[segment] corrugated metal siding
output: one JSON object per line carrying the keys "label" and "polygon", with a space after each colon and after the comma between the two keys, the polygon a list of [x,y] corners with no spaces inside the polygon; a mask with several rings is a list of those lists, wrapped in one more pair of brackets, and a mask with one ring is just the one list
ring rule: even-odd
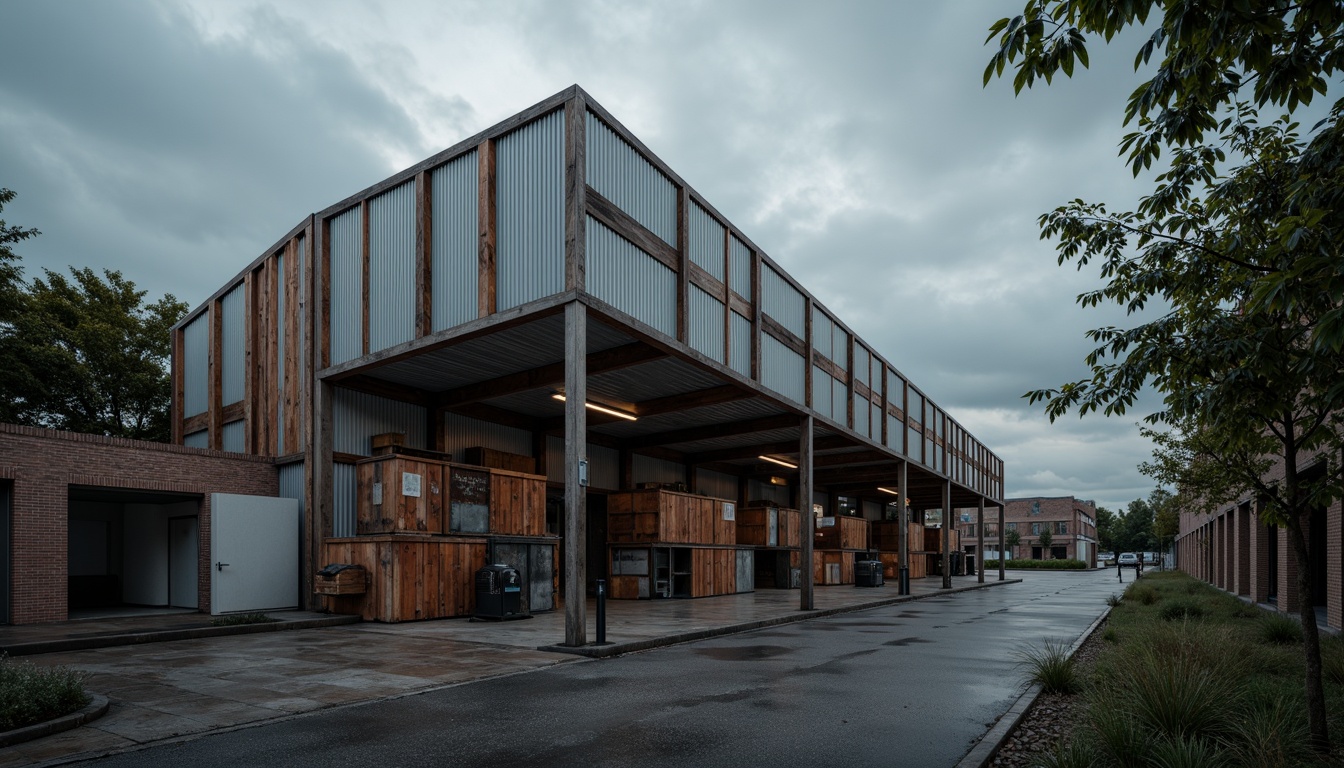
{"label": "corrugated metal siding", "polygon": [[831,407],[834,420],[842,424],[848,425],[848,407],[847,403],[848,393],[848,387],[844,383],[837,379],[831,378],[832,383],[831,392],[832,403]]}
{"label": "corrugated metal siding", "polygon": [[748,300],[752,300],[751,263],[751,253],[749,248],[734,236],[730,240],[730,288]]}
{"label": "corrugated metal siding", "polygon": [[416,293],[417,289],[415,244],[416,238],[414,182],[406,182],[372,199],[369,204],[370,252],[369,283],[369,350],[374,352],[415,338]]}
{"label": "corrugated metal siding", "polygon": [[305,475],[305,466],[303,462],[283,464],[278,468],[279,497],[296,499],[300,501],[299,505],[301,514],[303,510],[306,496]]}
{"label": "corrugated metal siding", "polygon": [[357,474],[355,464],[335,464],[333,468],[333,527],[332,536],[337,537],[350,537],[356,535]]}
{"label": "corrugated metal siding", "polygon": [[362,356],[362,305],[363,297],[362,252],[362,222],[359,206],[357,206],[333,218],[330,223],[330,329],[331,337],[329,346],[330,364],[337,364]]}
{"label": "corrugated metal siding", "polygon": [[686,480],[685,465],[634,453],[632,457],[632,482],[636,484],[643,482],[682,482]]}
{"label": "corrugated metal siding", "polygon": [[478,317],[479,234],[478,207],[479,172],[477,152],[473,151],[434,170],[431,176],[431,192],[432,328],[437,331],[455,326]]}
{"label": "corrugated metal siding", "polygon": [[395,432],[406,432],[406,446],[414,448],[426,449],[426,413],[423,407],[353,391],[338,388],[334,390],[332,403],[333,451],[363,455],[371,455],[370,436],[377,434]]}
{"label": "corrugated metal siding", "polygon": [[871,355],[868,350],[861,346],[856,344],[854,350],[854,362],[852,368],[852,377],[857,381],[866,384],[870,381]]}
{"label": "corrugated metal siding", "polygon": [[208,408],[209,351],[210,346],[209,331],[209,312],[205,312],[183,327],[183,417],[190,417],[205,412]]}
{"label": "corrugated metal siding", "polygon": [[879,503],[865,500],[862,503],[863,516],[867,519],[872,520],[881,520],[883,516],[884,505]]}
{"label": "corrugated metal siding", "polygon": [[497,310],[503,310],[562,291],[564,286],[564,111],[556,111],[503,137],[497,144],[496,178],[497,182]]}
{"label": "corrugated metal siding", "polygon": [[456,461],[463,461],[465,449],[479,446],[521,455],[532,456],[532,435],[528,431],[496,424],[448,412],[444,417],[443,425],[445,446],[444,451],[451,454]]}
{"label": "corrugated metal siding", "polygon": [[832,334],[834,327],[833,321],[823,312],[819,306],[813,306],[812,323],[813,349],[829,359],[834,360],[832,340]]}
{"label": "corrugated metal siding", "polygon": [[751,478],[748,482],[748,501],[768,501],[778,505],[788,505],[790,501],[790,489],[785,486],[777,486]]}
{"label": "corrugated metal siding", "polygon": [[221,449],[227,451],[241,453],[246,450],[245,439],[245,421],[239,420],[223,424],[221,432]]}
{"label": "corrugated metal siding", "polygon": [[276,270],[280,278],[277,282],[276,299],[277,315],[276,338],[276,378],[279,395],[276,399],[276,445],[272,447],[276,455],[283,455],[285,435],[284,423],[285,379],[285,354],[286,330],[289,320],[286,315],[285,257],[283,253],[276,256]]}
{"label": "corrugated metal siding", "polygon": [[900,420],[893,416],[887,415],[887,435],[885,444],[889,447],[900,452],[904,452],[904,436],[902,432]]}
{"label": "corrugated metal siding", "polygon": [[798,291],[773,269],[767,266],[762,271],[762,291],[761,304],[763,311],[800,338],[806,338],[805,316],[806,302],[802,294]]}
{"label": "corrugated metal siding", "polygon": [[729,500],[735,502],[738,498],[738,480],[735,476],[703,469],[696,469],[695,491],[701,494]]}
{"label": "corrugated metal siding", "polygon": [[720,281],[725,280],[724,267],[724,227],[697,204],[692,202],[688,215],[688,238],[689,254],[692,262],[704,269]]}
{"label": "corrugated metal siding", "polygon": [[204,449],[209,448],[209,443],[208,430],[202,430],[185,435],[183,439],[183,446],[188,447]]}
{"label": "corrugated metal siding", "polygon": [[676,336],[676,276],[674,272],[590,216],[586,226],[587,291],[593,295],[670,336]]}
{"label": "corrugated metal siding", "polygon": [[245,321],[244,286],[240,284],[221,298],[220,305],[222,311],[221,320],[221,383],[222,405],[228,405],[241,401],[244,397],[245,363]]}
{"label": "corrugated metal siding", "polygon": [[586,117],[586,183],[672,247],[677,246],[677,190],[669,180],[591,112]]}
{"label": "corrugated metal siding", "polygon": [[697,286],[691,284],[689,294],[689,307],[688,328],[690,346],[720,363],[724,362],[725,321],[724,304]]}
{"label": "corrugated metal siding", "polygon": [[[589,463],[589,487],[613,490],[621,488],[618,450],[588,443],[587,448],[587,456]],[[547,438],[547,481],[560,483],[564,482],[564,464],[565,456],[563,437],[551,436]]]}
{"label": "corrugated metal siding", "polygon": [[804,404],[805,396],[805,367],[803,357],[799,355],[769,335],[761,335],[761,368],[760,383],[800,404]]}
{"label": "corrugated metal siding", "polygon": [[730,358],[729,365],[735,371],[745,376],[751,376],[751,335],[752,329],[751,320],[733,311],[730,316],[731,328]]}
{"label": "corrugated metal siding", "polygon": [[856,392],[853,397],[853,423],[852,427],[854,431],[864,436],[871,436],[869,420],[869,402]]}
{"label": "corrugated metal siding", "polygon": [[832,405],[831,392],[833,378],[821,368],[813,366],[812,371],[812,396],[813,400],[812,407],[820,415],[827,418],[833,418],[834,411]]}

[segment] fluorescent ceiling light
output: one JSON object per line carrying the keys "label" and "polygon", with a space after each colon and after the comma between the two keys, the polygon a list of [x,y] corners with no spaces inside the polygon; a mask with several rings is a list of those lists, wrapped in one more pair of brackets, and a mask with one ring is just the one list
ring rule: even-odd
{"label": "fluorescent ceiling light", "polygon": [[[629,413],[595,403],[586,401],[584,404],[586,408],[598,412],[624,419],[631,421],[636,421],[638,417]],[[562,402],[566,399],[564,395],[558,392],[552,394],[552,398]]]}
{"label": "fluorescent ceiling light", "polygon": [[878,487],[877,490],[883,492],[893,495],[899,496],[899,491],[897,490],[885,487]]}
{"label": "fluorescent ceiling light", "polygon": [[781,459],[765,455],[761,455],[757,458],[791,469],[798,469],[798,464]]}

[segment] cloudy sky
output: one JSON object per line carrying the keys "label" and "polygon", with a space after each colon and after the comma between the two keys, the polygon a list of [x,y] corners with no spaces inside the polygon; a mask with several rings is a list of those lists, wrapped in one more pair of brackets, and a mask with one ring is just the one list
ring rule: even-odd
{"label": "cloudy sky", "polygon": [[44,233],[19,248],[29,275],[74,265],[119,270],[155,298],[169,292],[195,306],[306,216],[577,82],[820,299],[1007,462],[1007,495],[1077,495],[1115,509],[1149,493],[1153,483],[1135,469],[1150,453],[1134,426],[1144,411],[1116,419],[1070,417],[1053,425],[1020,394],[1082,376],[1086,329],[1126,321],[1117,311],[1078,309],[1074,297],[1098,284],[1095,271],[1056,266],[1052,244],[1038,240],[1038,215],[1077,196],[1129,208],[1143,191],[1117,155],[1124,98],[1141,79],[1132,71],[1135,37],[1092,46],[1092,70],[1014,99],[1009,81],[981,87],[988,24],[1021,6],[1016,2],[629,2],[163,2],[6,0],[0,8],[0,185],[20,193],[2,217]]}

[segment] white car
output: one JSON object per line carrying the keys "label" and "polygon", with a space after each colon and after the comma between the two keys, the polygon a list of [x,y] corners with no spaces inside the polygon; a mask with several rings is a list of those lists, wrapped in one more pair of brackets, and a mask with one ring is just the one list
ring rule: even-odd
{"label": "white car", "polygon": [[1139,567],[1140,562],[1138,557],[1135,553],[1129,552],[1119,554],[1118,563],[1119,567]]}

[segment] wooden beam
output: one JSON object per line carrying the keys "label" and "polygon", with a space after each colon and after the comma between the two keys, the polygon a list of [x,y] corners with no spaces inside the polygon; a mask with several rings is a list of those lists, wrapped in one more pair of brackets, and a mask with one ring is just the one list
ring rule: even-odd
{"label": "wooden beam", "polygon": [[581,474],[587,465],[587,430],[585,401],[587,393],[586,306],[576,300],[565,307],[565,385],[568,396],[565,402],[565,542],[564,582],[565,588],[565,644],[572,647],[586,645],[586,541],[586,486],[580,482]]}
{"label": "wooden beam", "polygon": [[426,407],[430,406],[434,400],[433,393],[420,389],[378,379],[371,376],[359,375],[340,380],[339,387],[398,401]]}
{"label": "wooden beam", "polygon": [[315,355],[316,370],[324,369],[330,365],[331,309],[331,284],[330,219],[322,219],[316,230],[318,239],[313,276],[317,316],[314,330],[320,330],[318,343],[314,349]]}
{"label": "wooden beam", "polygon": [[719,404],[753,397],[755,393],[732,384],[728,384],[690,392],[642,401],[634,404],[635,415],[643,417]]}
{"label": "wooden beam", "polygon": [[687,428],[642,436],[626,442],[631,449],[671,444],[775,430],[796,426],[799,418],[791,414],[783,414],[734,422]]}
{"label": "wooden beam", "polygon": [[[467,403],[494,398],[548,386],[556,386],[564,380],[566,364],[562,361],[441,392],[436,398],[437,407],[448,408]],[[590,375],[622,369],[663,358],[666,354],[641,343],[634,343],[591,354],[585,362]]]}
{"label": "wooden beam", "polygon": [[415,196],[416,240],[415,244],[416,264],[416,294],[415,335],[420,338],[432,332],[433,322],[432,314],[433,300],[432,229],[433,224],[432,207],[432,179],[427,172],[421,171],[415,175]]}
{"label": "wooden beam", "polygon": [[801,512],[801,561],[800,610],[810,610],[814,609],[814,585],[813,544],[815,517],[812,511],[812,501],[814,493],[812,464],[815,442],[813,433],[814,425],[812,415],[803,416],[800,422],[800,435],[797,445],[800,460],[799,467],[799,508]]}
{"label": "wooden beam", "polygon": [[951,490],[950,481],[943,480],[943,489],[942,518],[941,526],[942,550],[942,589],[951,589],[951,582],[950,533],[953,526],[953,517],[951,501]]}
{"label": "wooden beam", "polygon": [[478,222],[479,236],[478,259],[478,317],[486,317],[496,312],[496,281],[497,277],[496,260],[496,167],[495,141],[486,139],[478,146]]}
{"label": "wooden beam", "polygon": [[565,285],[567,290],[586,290],[586,209],[586,98],[580,90],[565,105],[565,203]]}
{"label": "wooden beam", "polygon": [[[808,360],[808,346],[805,340],[797,336],[777,321],[769,316],[761,313],[761,326],[763,331],[780,342],[788,348]],[[810,380],[810,372],[807,380]]]}
{"label": "wooden beam", "polygon": [[[798,441],[782,441],[709,451],[696,454],[687,454],[687,461],[700,465],[723,461],[752,458],[765,454],[782,454],[791,455],[798,451]],[[814,439],[813,450],[817,451],[848,447],[854,444],[850,439],[837,435],[831,435]]]}
{"label": "wooden beam", "polygon": [[677,250],[671,246],[589,185],[585,189],[586,213],[592,216],[604,225],[670,269],[677,271]]}
{"label": "wooden beam", "polygon": [[683,185],[678,188],[677,229],[677,300],[676,339],[684,344],[689,345],[689,268],[689,211],[691,203],[688,188]]}

